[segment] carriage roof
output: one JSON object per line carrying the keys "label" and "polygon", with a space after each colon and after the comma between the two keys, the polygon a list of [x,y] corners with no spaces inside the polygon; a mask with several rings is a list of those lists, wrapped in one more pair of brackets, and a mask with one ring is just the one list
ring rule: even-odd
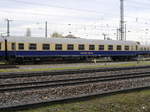
{"label": "carriage roof", "polygon": [[[17,37],[15,36],[10,36],[12,37],[7,37],[8,42],[15,42],[22,43],[26,42],[31,43],[51,43],[66,44],[98,44],[102,45],[104,44],[115,45],[113,44],[118,45],[137,45],[137,42],[131,41],[127,41],[111,40],[105,40],[95,39],[91,39],[75,38],[49,38],[33,37],[25,37],[21,36],[23,37],[19,36]],[[1,36],[0,41],[4,41],[4,40]]]}

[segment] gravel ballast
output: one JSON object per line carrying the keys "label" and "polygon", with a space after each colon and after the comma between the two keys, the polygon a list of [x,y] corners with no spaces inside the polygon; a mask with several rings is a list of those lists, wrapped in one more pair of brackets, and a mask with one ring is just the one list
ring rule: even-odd
{"label": "gravel ballast", "polygon": [[122,89],[131,88],[147,86],[150,86],[150,78],[142,78],[140,79],[136,79],[124,80],[108,82],[103,82],[88,84],[81,85],[75,86],[69,86],[53,88],[49,88],[36,90],[30,90],[15,92],[9,92],[0,93],[0,107],[6,106],[10,106],[23,104],[30,103],[34,103],[42,101],[46,101],[58,98],[62,98],[75,96],[80,95],[88,94],[96,92],[100,92],[102,93],[108,91]]}

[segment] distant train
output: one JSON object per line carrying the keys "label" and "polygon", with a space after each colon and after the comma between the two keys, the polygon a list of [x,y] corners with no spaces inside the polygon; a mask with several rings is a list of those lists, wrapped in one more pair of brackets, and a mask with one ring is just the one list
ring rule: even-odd
{"label": "distant train", "polygon": [[5,41],[1,36],[0,41],[0,59],[2,60],[6,59],[10,62],[20,63],[29,62],[57,60],[57,59],[68,60],[72,59],[73,60],[83,60],[96,58],[105,57],[110,57],[113,61],[120,60],[130,60],[139,56],[143,56],[150,55],[150,46],[146,46],[142,45],[138,42],[130,41],[126,41],[106,40],[96,40],[92,39],[74,38],[48,38],[28,37],[15,37],[12,36],[7,38]]}

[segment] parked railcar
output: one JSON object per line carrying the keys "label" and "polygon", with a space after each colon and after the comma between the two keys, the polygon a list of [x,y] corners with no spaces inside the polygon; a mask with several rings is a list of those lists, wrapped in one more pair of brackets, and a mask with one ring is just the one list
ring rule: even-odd
{"label": "parked railcar", "polygon": [[82,39],[84,38],[48,38],[28,37],[7,37],[7,44],[2,37],[1,39],[0,37],[0,54],[1,60],[6,59],[8,59],[8,61],[20,63],[37,61],[55,60],[64,59],[75,59],[82,60],[95,58],[104,57],[109,57],[113,60],[128,60],[137,57],[141,55],[149,55],[150,53],[150,47],[141,45],[140,44],[139,42],[129,41],[106,40]]}

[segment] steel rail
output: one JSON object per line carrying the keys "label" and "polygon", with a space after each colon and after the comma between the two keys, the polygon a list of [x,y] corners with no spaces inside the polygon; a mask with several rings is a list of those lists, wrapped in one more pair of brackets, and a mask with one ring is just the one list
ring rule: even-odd
{"label": "steel rail", "polygon": [[12,73],[6,72],[7,73],[3,72],[0,72],[0,79],[16,78],[34,77],[34,76],[38,77],[36,76],[50,76],[59,75],[74,74],[87,73],[102,72],[116,71],[125,70],[144,69],[150,68],[150,66],[137,66],[133,67],[125,67],[117,68],[119,67],[111,68],[113,67],[107,68],[86,68],[82,69],[84,68],[78,69],[61,70],[45,71],[29,72],[10,72]]}

